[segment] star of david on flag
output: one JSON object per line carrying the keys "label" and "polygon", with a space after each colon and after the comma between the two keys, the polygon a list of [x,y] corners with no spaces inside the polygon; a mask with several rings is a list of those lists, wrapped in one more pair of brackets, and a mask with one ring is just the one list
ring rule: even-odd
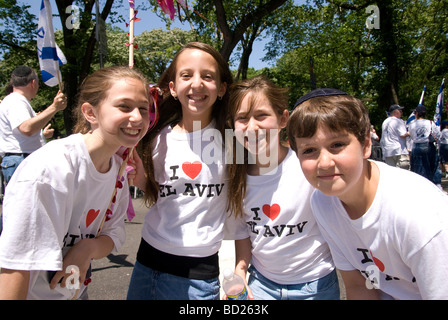
{"label": "star of david on flag", "polygon": [[52,12],[49,0],[42,0],[40,11],[37,35],[37,49],[42,78],[45,84],[49,86],[61,85],[61,76],[59,66],[67,63],[65,56],[55,42],[52,20]]}

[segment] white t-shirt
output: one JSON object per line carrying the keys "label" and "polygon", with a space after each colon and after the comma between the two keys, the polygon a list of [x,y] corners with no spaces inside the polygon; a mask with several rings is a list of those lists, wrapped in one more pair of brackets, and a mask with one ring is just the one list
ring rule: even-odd
{"label": "white t-shirt", "polygon": [[390,157],[403,154],[409,154],[406,144],[406,139],[401,137],[407,132],[405,124],[403,120],[393,116],[391,116],[384,121],[382,125],[382,134],[380,143],[383,150],[384,157]]}
{"label": "white t-shirt", "polygon": [[446,128],[442,130],[440,134],[439,140],[440,144],[448,144],[448,128]]}
{"label": "white t-shirt", "polygon": [[226,210],[227,188],[225,177],[224,150],[221,136],[211,122],[206,128],[189,133],[176,132],[169,126],[165,127],[156,139],[153,154],[155,179],[159,184],[159,193],[157,202],[151,207],[145,218],[142,236],[145,241],[158,250],[174,255],[196,257],[206,257],[215,254],[220,248],[224,234],[224,225],[227,215]]}
{"label": "white t-shirt", "polygon": [[304,176],[298,158],[290,148],[287,155],[279,165],[275,173],[256,176],[247,175],[247,191],[244,201],[244,216],[240,229],[245,232],[246,238],[250,237],[252,245],[252,263],[259,272],[272,281],[281,284],[297,284],[316,280],[330,273],[334,268],[329,248],[319,230],[311,210],[310,197],[314,189],[308,182]]}
{"label": "white t-shirt", "polygon": [[414,143],[424,143],[429,141],[429,134],[433,134],[434,137],[438,139],[440,134],[440,131],[436,125],[431,121],[424,119],[418,119],[413,121],[409,124],[409,128],[410,137]]}
{"label": "white t-shirt", "polygon": [[374,200],[368,211],[359,219],[351,220],[338,198],[326,196],[316,189],[311,201],[314,214],[324,236],[329,244],[336,267],[341,270],[359,270],[365,277],[370,274],[370,279],[382,291],[396,299],[448,299],[448,283],[446,275],[448,274],[448,196],[427,179],[409,171],[392,167],[380,162],[374,162],[380,170],[380,180]]}
{"label": "white t-shirt", "polygon": [[20,132],[18,128],[20,124],[27,120],[36,116],[36,115],[29,102],[24,96],[14,91],[3,99],[0,105],[0,156],[2,156],[6,153],[30,153],[36,150],[45,144],[46,142],[41,130],[30,137],[26,136]]}
{"label": "white t-shirt", "polygon": [[[7,187],[3,207],[3,230],[0,240],[0,267],[16,270],[31,270],[28,299],[71,299],[75,293],[75,289],[69,290],[58,285],[55,290],[50,291],[47,272],[41,270],[62,270],[62,259],[66,252],[75,244],[84,238],[92,238],[96,236],[103,217],[107,209],[113,193],[122,159],[117,154],[113,157],[110,170],[104,174],[97,171],[90,157],[81,134],[75,134],[66,138],[52,141],[33,153],[20,164]],[[117,189],[116,200],[112,208],[113,214],[110,220],[104,223],[101,234],[109,236],[113,241],[117,251],[125,241],[124,217],[129,201],[127,178],[121,182],[123,187]],[[86,287],[82,283],[78,298]]]}

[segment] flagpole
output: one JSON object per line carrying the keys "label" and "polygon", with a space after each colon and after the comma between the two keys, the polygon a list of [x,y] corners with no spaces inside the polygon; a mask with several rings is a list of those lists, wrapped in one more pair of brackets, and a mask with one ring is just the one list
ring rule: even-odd
{"label": "flagpole", "polygon": [[55,73],[57,73],[57,77],[58,81],[59,91],[63,92],[62,80],[61,82],[61,77],[59,69],[59,60],[55,61],[55,63],[57,72]]}
{"label": "flagpole", "polygon": [[129,28],[130,26],[129,33],[129,67],[132,68],[133,68],[134,62],[134,5],[131,5],[130,8],[130,21]]}
{"label": "flagpole", "polygon": [[421,97],[419,103],[419,105],[422,105],[423,103],[425,93],[426,87],[426,85],[424,85],[424,87],[422,91]]}
{"label": "flagpole", "polygon": [[98,0],[95,1],[96,15],[96,25],[95,27],[96,37],[98,45],[98,51],[100,66],[100,68],[103,68],[104,64],[103,63],[103,56],[101,48],[100,28],[100,21],[99,4]]}

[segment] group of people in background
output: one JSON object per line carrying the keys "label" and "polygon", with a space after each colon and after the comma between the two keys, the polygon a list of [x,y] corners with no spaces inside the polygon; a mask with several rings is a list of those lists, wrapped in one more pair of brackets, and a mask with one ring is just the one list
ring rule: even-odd
{"label": "group of people in background", "polygon": [[404,107],[394,103],[389,109],[389,117],[383,122],[382,127],[381,145],[384,161],[389,165],[412,171],[422,176],[435,183],[442,190],[441,181],[442,176],[448,177],[448,123],[446,120],[442,121],[440,127],[432,121],[426,119],[426,106],[420,105],[413,111],[415,119],[406,123],[401,119]]}
{"label": "group of people in background", "polygon": [[[142,237],[128,291],[128,299],[219,299],[219,250],[224,239],[235,240],[236,272],[244,278],[251,299],[340,299],[340,288],[336,268],[340,272],[348,299],[448,299],[447,273],[448,263],[448,196],[426,179],[413,173],[370,159],[372,147],[371,126],[367,109],[360,100],[340,90],[327,88],[313,90],[299,99],[290,114],[287,91],[262,76],[234,83],[227,63],[212,46],[192,41],[178,52],[158,83],[160,96],[150,96],[147,81],[138,70],[125,67],[111,67],[98,70],[83,81],[76,110],[77,122],[75,134],[47,144],[27,156],[9,181],[3,206],[4,229],[0,239],[0,299],[87,299],[91,260],[100,258],[119,250],[125,240],[124,217],[128,202],[128,180],[144,192],[144,201],[149,207],[142,230]],[[130,158],[116,154],[123,146],[132,150]],[[159,118],[149,130],[151,116],[158,109]],[[412,201],[417,188],[425,201]],[[127,179],[119,172],[128,161]],[[405,166],[405,157],[400,156],[393,160]]]}

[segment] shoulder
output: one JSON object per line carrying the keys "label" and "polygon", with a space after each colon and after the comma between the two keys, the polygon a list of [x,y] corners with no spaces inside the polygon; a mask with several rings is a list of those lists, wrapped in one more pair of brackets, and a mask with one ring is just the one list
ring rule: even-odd
{"label": "shoulder", "polygon": [[392,122],[394,126],[401,127],[405,127],[405,122],[400,118],[395,117],[391,117],[391,122]]}
{"label": "shoulder", "polygon": [[8,111],[9,112],[13,112],[17,110],[20,110],[20,108],[31,108],[31,106],[28,100],[22,95],[18,93],[12,93],[8,95],[1,101],[0,108],[1,111],[2,109],[2,112]]}
{"label": "shoulder", "polygon": [[413,172],[406,170],[389,166],[381,162],[375,162],[380,170],[380,181],[377,193],[381,195],[381,202],[392,215],[396,212],[401,212],[405,218],[415,214],[419,218],[430,215],[434,212],[437,212],[448,205],[448,197],[433,183],[427,179]]}
{"label": "shoulder", "polygon": [[52,173],[58,176],[62,176],[65,172],[69,172],[78,167],[80,161],[85,158],[85,151],[82,147],[82,140],[81,135],[76,134],[62,139],[52,140],[34,152],[23,161],[24,165],[22,169],[23,173],[28,177],[33,177],[37,180],[40,180]]}
{"label": "shoulder", "polygon": [[167,143],[170,138],[170,136],[173,131],[170,125],[168,125],[160,130],[160,131],[154,138],[151,143],[152,153],[154,155],[158,154],[160,151],[160,149],[166,149]]}

